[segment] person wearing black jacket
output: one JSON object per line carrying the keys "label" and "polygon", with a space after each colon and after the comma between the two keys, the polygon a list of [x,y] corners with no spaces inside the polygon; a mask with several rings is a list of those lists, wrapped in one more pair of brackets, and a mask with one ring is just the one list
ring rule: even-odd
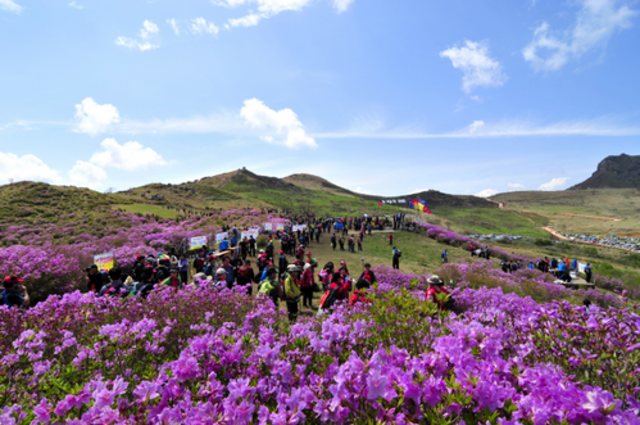
{"label": "person wearing black jacket", "polygon": [[88,291],[91,292],[99,293],[103,287],[108,281],[106,274],[99,272],[97,265],[93,264],[85,270],[88,279],[87,286]]}

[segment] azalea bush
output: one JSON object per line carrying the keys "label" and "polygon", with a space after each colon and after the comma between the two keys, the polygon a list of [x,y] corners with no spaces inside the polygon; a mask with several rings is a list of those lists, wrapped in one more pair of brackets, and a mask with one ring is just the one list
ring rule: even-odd
{"label": "azalea bush", "polygon": [[367,293],[370,301],[353,307],[340,304],[329,314],[302,317],[294,325],[267,298],[254,298],[240,291],[200,286],[177,291],[169,288],[153,291],[147,299],[96,298],[91,294],[74,293],[52,297],[30,310],[0,309],[0,396],[0,423],[101,423],[268,424],[475,423],[529,424],[638,423],[639,406],[640,319],[632,310],[594,307],[590,312],[562,301],[539,304],[531,298],[504,292],[502,286],[473,288],[465,286],[453,290],[457,313],[443,311],[424,299],[424,278],[378,268],[379,283]]}

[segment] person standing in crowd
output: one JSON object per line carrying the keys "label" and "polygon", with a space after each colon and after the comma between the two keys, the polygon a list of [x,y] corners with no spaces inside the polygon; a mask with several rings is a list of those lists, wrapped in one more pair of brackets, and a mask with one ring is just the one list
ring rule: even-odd
{"label": "person standing in crowd", "polygon": [[278,271],[274,268],[269,268],[267,271],[267,278],[261,281],[258,289],[259,293],[263,294],[270,298],[276,308],[278,307],[278,289],[279,283],[277,277]]}
{"label": "person standing in crowd", "polygon": [[181,280],[182,280],[183,284],[189,281],[188,276],[188,261],[185,255],[181,255],[178,266]]}
{"label": "person standing in crowd", "polygon": [[330,239],[331,244],[333,252],[334,250],[335,252],[337,243],[336,235],[337,234],[333,233]]}
{"label": "person standing in crowd", "polygon": [[398,269],[400,268],[400,264],[401,252],[398,248],[394,246],[392,250],[392,265],[393,269]]}
{"label": "person standing in crowd", "polygon": [[303,270],[301,281],[301,289],[303,300],[303,307],[308,307],[309,309],[313,309],[312,300],[313,302],[313,294],[315,282],[313,268],[311,263],[305,263]]}
{"label": "person standing in crowd", "polygon": [[234,285],[236,274],[236,269],[232,263],[230,257],[226,256],[223,259],[223,263],[222,267],[226,273],[226,282],[227,288],[231,289]]}
{"label": "person standing in crowd", "polygon": [[300,286],[300,268],[292,263],[287,268],[284,280],[284,296],[285,298],[290,322],[294,322],[297,320],[299,299],[301,295]]}
{"label": "person standing in crowd", "polygon": [[249,254],[251,257],[255,257],[256,255],[256,241],[253,235],[251,235],[249,239]]}
{"label": "person standing in crowd", "polygon": [[251,265],[251,260],[245,260],[237,272],[237,284],[246,288],[249,295],[253,294],[252,293],[252,283],[255,278],[255,273]]}

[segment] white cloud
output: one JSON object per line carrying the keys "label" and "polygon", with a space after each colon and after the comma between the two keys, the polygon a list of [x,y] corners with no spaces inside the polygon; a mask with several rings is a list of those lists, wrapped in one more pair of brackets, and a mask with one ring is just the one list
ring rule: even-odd
{"label": "white cloud", "polygon": [[318,147],[313,137],[309,136],[306,132],[296,113],[292,110],[288,108],[282,109],[277,111],[270,108],[263,102],[258,99],[254,98],[245,101],[240,113],[240,115],[246,124],[251,128],[261,133],[261,139],[269,143],[281,145],[294,149],[305,147],[313,148]]}
{"label": "white cloud", "polygon": [[441,57],[450,59],[453,67],[459,69],[463,72],[463,89],[466,93],[470,93],[475,87],[481,87],[502,86],[506,80],[506,77],[499,62],[490,57],[488,47],[483,43],[466,40],[463,47],[453,47],[439,53]]}
{"label": "white cloud", "polygon": [[0,0],[0,10],[2,10],[18,14],[22,13],[23,7],[17,3],[13,0]]}
{"label": "white cloud", "polygon": [[353,3],[356,0],[333,0],[333,5],[337,13],[342,13],[346,12]]}
{"label": "white cloud", "polygon": [[578,0],[580,9],[573,25],[570,29],[553,34],[548,23],[544,22],[534,30],[533,39],[522,51],[524,59],[532,65],[536,70],[547,71],[556,71],[565,66],[569,61],[577,59],[592,50],[599,48],[604,48],[616,32],[632,27],[632,20],[638,13],[629,6],[626,1],[614,0]]}
{"label": "white cloud", "polygon": [[159,48],[160,46],[156,41],[159,34],[159,27],[153,21],[145,20],[137,38],[133,38],[122,36],[117,37],[115,41],[116,45],[132,49],[138,50],[142,52]]}
{"label": "white cloud", "polygon": [[74,132],[84,133],[94,135],[107,131],[112,125],[117,124],[120,120],[119,111],[113,104],[99,104],[89,96],[74,106],[76,110],[75,116],[76,124],[75,122]]}
{"label": "white cloud", "polygon": [[[253,6],[245,15],[227,20],[224,28],[228,30],[237,27],[250,27],[258,25],[262,20],[269,19],[278,15],[284,12],[291,12],[300,11],[312,3],[313,0],[213,0],[212,4],[230,8],[242,6]],[[344,4],[346,8],[352,0],[332,0],[336,3]]]}
{"label": "white cloud", "polygon": [[107,174],[105,170],[99,166],[90,162],[79,160],[78,159],[68,174],[70,183],[75,186],[82,187],[87,187],[93,189],[101,189],[104,183],[107,179]]}
{"label": "white cloud", "polygon": [[167,162],[161,155],[151,148],[145,147],[137,141],[131,141],[121,144],[112,138],[107,138],[102,141],[101,145],[103,150],[92,155],[89,161],[92,164],[101,168],[114,168],[129,171],[155,166],[165,165]]}
{"label": "white cloud", "polygon": [[566,183],[568,179],[561,177],[557,177],[559,178],[554,178],[547,182],[540,185],[539,190],[546,191],[551,191],[559,189],[562,186]]}
{"label": "white cloud", "polygon": [[29,180],[30,181],[42,181],[52,183],[60,183],[62,179],[58,172],[49,167],[46,163],[36,156],[31,154],[28,154],[20,156],[12,153],[0,152],[0,181],[4,182]]}
{"label": "white cloud", "polygon": [[519,183],[508,183],[507,186],[510,190],[522,190],[526,188],[527,187],[523,184]]}
{"label": "white cloud", "polygon": [[487,188],[475,194],[475,196],[479,197],[486,198],[490,197],[498,193],[498,191],[494,189],[490,188]]}
{"label": "white cloud", "polygon": [[225,25],[225,27],[227,30],[231,28],[238,27],[252,27],[257,25],[262,20],[262,16],[254,13],[249,14],[238,18],[233,18],[229,19]]}
{"label": "white cloud", "polygon": [[175,18],[171,18],[166,20],[167,23],[171,28],[175,35],[180,35],[180,28]]}
{"label": "white cloud", "polygon": [[408,129],[380,129],[376,131],[359,131],[351,129],[332,132],[314,133],[313,137],[320,139],[373,139],[406,140],[453,139],[498,138],[555,137],[572,137],[576,136],[595,137],[619,137],[640,136],[640,127],[627,125],[612,121],[607,118],[597,118],[587,121],[565,121],[548,124],[541,124],[518,120],[506,121],[490,124],[478,119],[463,129],[441,132],[428,132]]}
{"label": "white cloud", "polygon": [[220,31],[219,27],[213,23],[208,21],[202,17],[197,17],[191,21],[190,29],[193,34],[206,34],[216,36]]}
{"label": "white cloud", "polygon": [[83,10],[84,8],[85,7],[74,0],[73,0],[68,3],[68,6],[77,10]]}

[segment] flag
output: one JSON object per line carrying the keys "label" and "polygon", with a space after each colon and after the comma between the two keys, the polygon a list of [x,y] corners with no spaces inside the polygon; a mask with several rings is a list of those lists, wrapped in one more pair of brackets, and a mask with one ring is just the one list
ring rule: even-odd
{"label": "flag", "polygon": [[425,200],[418,198],[412,200],[410,204],[411,208],[418,210],[427,214],[431,214],[431,210],[428,208],[427,203]]}

